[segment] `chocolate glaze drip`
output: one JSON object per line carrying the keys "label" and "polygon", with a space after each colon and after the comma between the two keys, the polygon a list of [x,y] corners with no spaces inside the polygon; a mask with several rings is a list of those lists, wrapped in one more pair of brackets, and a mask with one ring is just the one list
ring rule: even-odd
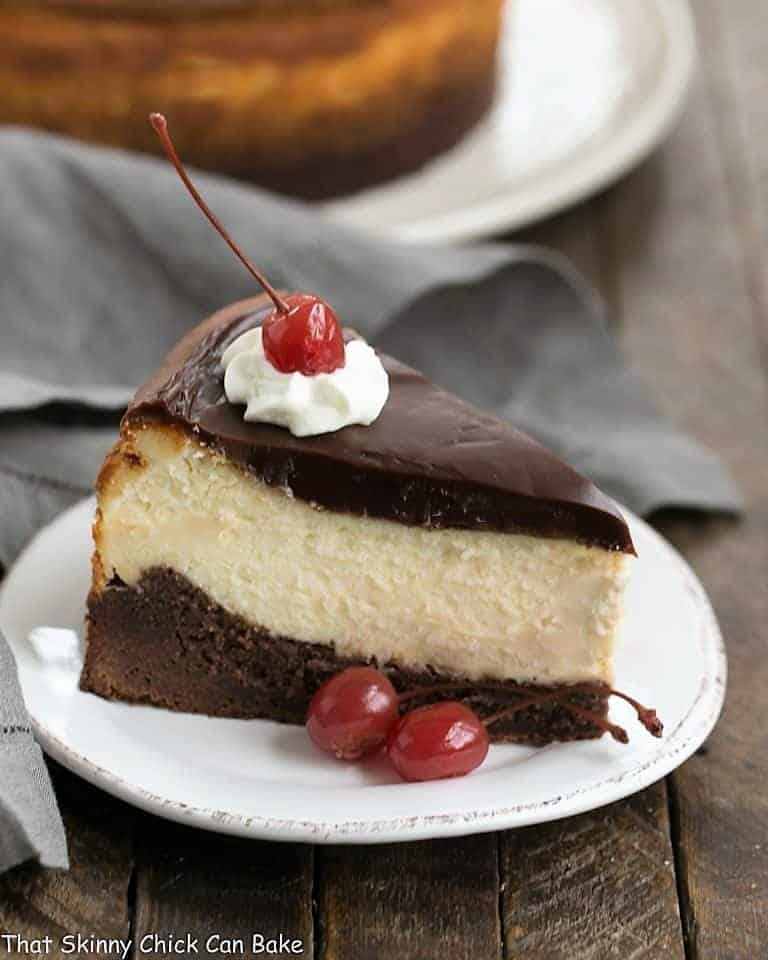
{"label": "chocolate glaze drip", "polygon": [[140,389],[124,417],[124,431],[148,421],[171,424],[194,433],[200,441],[220,451],[269,484],[290,490],[294,496],[324,508],[436,529],[450,528],[497,531],[573,540],[611,550],[635,553],[629,530],[615,504],[578,473],[533,439],[432,384],[420,373],[387,356],[380,355],[390,377],[390,396],[379,418],[370,427],[352,426],[318,437],[298,438],[282,427],[242,421],[243,408],[227,402],[223,387],[222,353],[235,338],[258,323],[272,307],[264,296],[234,304],[209,318],[178,343],[158,372]]}

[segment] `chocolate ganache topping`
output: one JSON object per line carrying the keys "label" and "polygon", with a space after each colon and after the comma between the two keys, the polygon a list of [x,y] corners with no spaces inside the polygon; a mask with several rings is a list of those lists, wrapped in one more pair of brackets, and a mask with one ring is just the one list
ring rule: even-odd
{"label": "chocolate ganache topping", "polygon": [[290,491],[292,495],[319,507],[435,529],[452,528],[496,531],[566,539],[630,554],[635,552],[628,527],[614,503],[586,479],[530,437],[431,383],[422,374],[387,356],[380,356],[390,379],[390,396],[379,418],[369,426],[349,426],[321,436],[296,437],[280,426],[244,421],[242,407],[228,403],[223,386],[222,353],[237,337],[260,323],[271,308],[271,301],[264,295],[231,305],[210,317],[179,342],[153,377],[139,389],[123,420],[124,433],[151,421],[180,427],[206,445],[221,452],[265,482]]}

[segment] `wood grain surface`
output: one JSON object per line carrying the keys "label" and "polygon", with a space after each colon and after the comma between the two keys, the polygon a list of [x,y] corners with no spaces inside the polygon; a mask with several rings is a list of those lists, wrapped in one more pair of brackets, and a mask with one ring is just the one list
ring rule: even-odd
{"label": "wood grain surface", "polygon": [[[93,933],[105,938],[124,938],[129,936],[132,914],[129,895],[133,866],[133,827],[135,814],[129,807],[91,786],[49,761],[55,790],[67,831],[71,866],[69,872],[45,871],[31,865],[21,866],[0,877],[0,933],[19,934],[28,939],[50,936],[53,942],[47,956],[57,959],[67,956],[62,950],[62,937],[72,935]],[[81,955],[90,957],[107,956],[97,951],[87,950]],[[0,941],[0,955],[8,952]]]}
{"label": "wood grain surface", "polygon": [[324,960],[413,960],[434,957],[448,957],[452,960],[502,960],[499,914],[498,838],[494,834],[455,839],[368,847],[336,847],[318,850],[318,956]]}
{"label": "wood grain surface", "polygon": [[574,956],[586,958],[684,958],[666,792],[663,784],[658,784],[641,793],[606,808],[565,820],[500,835],[502,892],[501,898],[506,956],[538,960],[571,960]]}
{"label": "wood grain surface", "polygon": [[[167,955],[163,943],[155,944],[154,934],[162,933],[182,940],[173,956],[184,958],[220,957],[230,951],[238,956],[256,954],[282,935],[291,943],[282,942],[289,956],[307,958],[314,956],[312,896],[313,874],[313,847],[297,844],[278,845],[223,836],[165,822],[143,815],[138,828],[134,938],[138,950],[144,942],[146,957],[154,960]],[[193,942],[184,944],[187,935]]]}
{"label": "wood grain surface", "polygon": [[726,639],[729,661],[729,691],[723,716],[707,747],[670,778],[671,811],[688,957],[754,960],[768,955],[768,726],[759,718],[768,685],[768,403],[766,352],[768,317],[765,287],[768,264],[766,233],[768,153],[767,101],[754,102],[768,80],[768,42],[765,5],[742,0],[724,5],[713,0],[696,3],[703,67],[684,123],[665,149],[598,204],[602,249],[609,251],[611,286],[627,353],[652,386],[661,407],[692,433],[722,454],[748,498],[743,522],[666,517],[657,524],[691,561],[711,595]]}
{"label": "wood grain surface", "polygon": [[[651,159],[607,193],[526,232],[524,238],[555,247],[570,256],[603,294],[627,359],[643,374],[663,412],[724,456],[749,501],[744,521],[669,511],[655,522],[691,561],[711,594],[726,638],[730,668],[729,692],[722,720],[705,748],[667,779],[635,797],[569,820],[501,834],[403,845],[319,848],[238,841],[174,826],[135,812],[56,768],[54,775],[71,842],[73,867],[67,876],[23,866],[0,880],[0,930],[42,936],[89,930],[114,937],[156,932],[237,937],[286,935],[302,941],[300,956],[329,960],[513,960],[587,960],[649,958],[664,960],[761,960],[768,957],[768,727],[760,713],[768,687],[768,101],[768,13],[762,0],[695,0],[702,63],[685,116],[671,138]],[[213,956],[200,945],[179,956]]]}

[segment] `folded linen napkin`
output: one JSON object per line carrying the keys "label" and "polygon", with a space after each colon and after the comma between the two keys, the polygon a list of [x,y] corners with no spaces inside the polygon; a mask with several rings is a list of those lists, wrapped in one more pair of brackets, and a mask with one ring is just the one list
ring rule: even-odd
{"label": "folded linen napkin", "polygon": [[[16,129],[0,130],[0,475],[0,564],[8,565],[32,532],[90,489],[99,463],[114,436],[118,413],[135,388],[179,336],[217,307],[256,292],[253,282],[194,207],[172,171],[162,162]],[[658,416],[641,382],[622,362],[595,296],[562,257],[538,248],[497,244],[446,248],[415,248],[380,242],[331,224],[306,208],[225,179],[200,175],[197,181],[214,210],[275,285],[314,292],[328,299],[344,322],[471,401],[493,410],[553,447],[622,502],[643,515],[666,505],[736,511],[740,497],[716,457]],[[41,769],[28,759],[29,781],[6,774],[10,764],[19,770],[24,747],[0,737],[0,808],[25,813],[23,799]],[[21,819],[13,836],[32,838],[0,851],[0,870],[30,852],[53,864],[50,845],[60,829],[51,806],[48,833]],[[0,658],[0,682],[11,660]]]}
{"label": "folded linen napkin", "polygon": [[34,741],[18,683],[14,658],[0,632],[0,872],[30,858],[36,858],[46,867],[67,867],[67,849],[63,826],[40,748]]}

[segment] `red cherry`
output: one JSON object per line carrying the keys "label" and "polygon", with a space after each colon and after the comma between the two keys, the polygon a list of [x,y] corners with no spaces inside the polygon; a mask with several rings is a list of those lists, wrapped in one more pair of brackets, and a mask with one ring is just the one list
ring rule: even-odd
{"label": "red cherry", "polygon": [[381,747],[398,719],[398,699],[396,691],[386,675],[375,669],[366,667],[351,667],[333,676],[318,689],[309,705],[306,722],[308,734],[317,747],[344,760],[355,760]]}
{"label": "red cherry", "polygon": [[466,775],[482,763],[488,752],[489,740],[486,728],[474,711],[458,701],[446,701],[418,708],[404,715],[390,735],[387,746],[389,758],[399,775],[407,781],[425,781]]}
{"label": "red cherry", "polygon": [[150,121],[161,140],[165,153],[192,197],[208,220],[272,300],[276,308],[274,313],[264,322],[263,335],[265,354],[275,368],[285,373],[300,372],[306,375],[331,372],[345,365],[345,349],[342,331],[335,314],[325,302],[316,297],[305,294],[292,294],[283,298],[245,255],[207,205],[188,176],[178,156],[169,134],[165,117],[158,113],[151,113]]}
{"label": "red cherry", "polygon": [[297,293],[283,297],[288,311],[275,311],[264,321],[262,335],[265,355],[274,367],[284,373],[299,372],[308,376],[320,373],[330,373],[345,365],[345,346],[341,327],[332,309],[322,300],[312,295]]}

